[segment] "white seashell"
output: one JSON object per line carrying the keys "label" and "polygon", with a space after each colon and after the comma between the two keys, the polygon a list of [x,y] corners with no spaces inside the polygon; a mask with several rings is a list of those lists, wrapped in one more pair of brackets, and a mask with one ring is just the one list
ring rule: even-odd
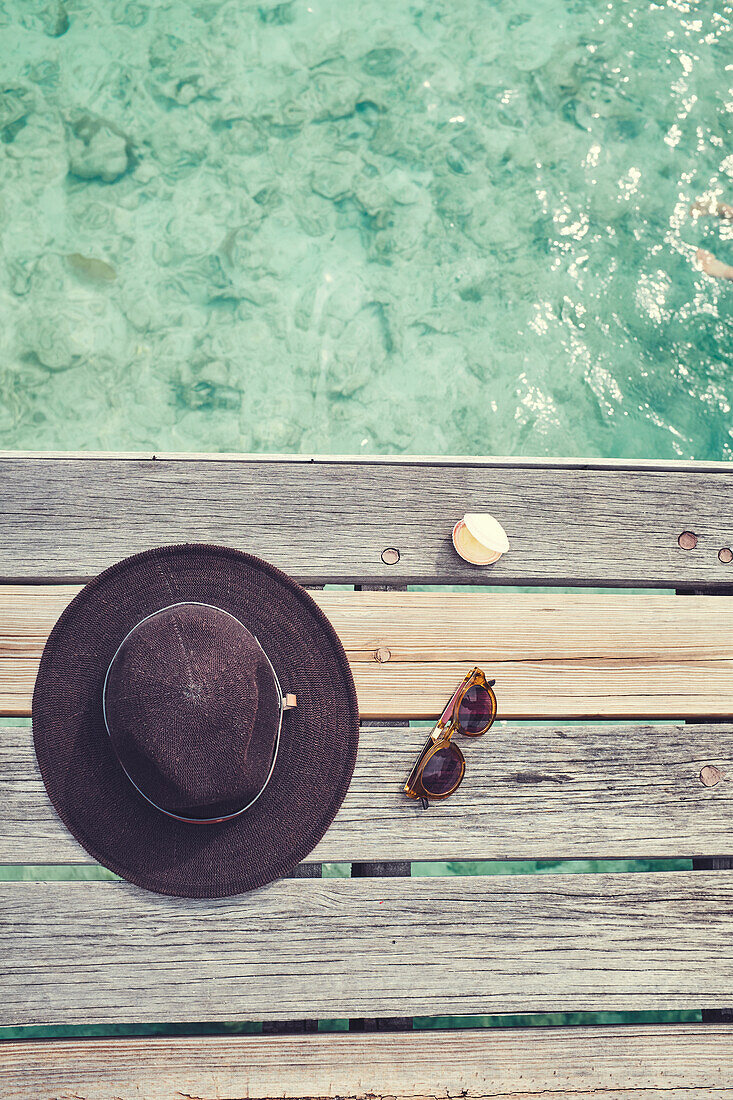
{"label": "white seashell", "polygon": [[493,516],[483,513],[468,513],[454,525],[452,536],[453,544],[458,554],[469,563],[477,565],[488,565],[494,563],[509,550],[509,543],[505,530]]}

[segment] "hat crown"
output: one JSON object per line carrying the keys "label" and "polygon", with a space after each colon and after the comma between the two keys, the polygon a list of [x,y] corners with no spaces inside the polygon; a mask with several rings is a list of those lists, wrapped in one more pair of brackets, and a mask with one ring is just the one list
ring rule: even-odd
{"label": "hat crown", "polygon": [[139,622],[124,639],[111,662],[106,679],[104,697],[105,721],[116,755],[131,781],[148,800],[170,814],[204,821],[235,814],[251,802],[265,785],[271,768],[280,720],[279,692],[274,672],[259,642],[240,621],[222,609],[207,604],[181,603],[163,608]]}

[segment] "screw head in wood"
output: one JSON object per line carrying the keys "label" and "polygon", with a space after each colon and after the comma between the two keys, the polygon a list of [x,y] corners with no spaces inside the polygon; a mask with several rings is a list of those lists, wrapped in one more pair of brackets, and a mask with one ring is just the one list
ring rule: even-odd
{"label": "screw head in wood", "polygon": [[700,776],[700,781],[704,786],[709,787],[716,785],[723,777],[721,772],[715,765],[706,765],[701,769]]}
{"label": "screw head in wood", "polygon": [[373,655],[375,660],[380,663],[385,663],[389,661],[391,657],[391,652],[389,648],[381,646],[375,650]]}
{"label": "screw head in wood", "polygon": [[718,558],[721,563],[725,564],[729,564],[733,559],[733,550],[728,547],[724,547],[719,550],[718,554]]}
{"label": "screw head in wood", "polygon": [[695,533],[688,531],[683,531],[678,538],[678,545],[685,550],[690,550],[695,548],[697,544],[698,538]]}
{"label": "screw head in wood", "polygon": [[383,550],[381,554],[381,558],[384,563],[388,565],[395,565],[400,559],[400,553],[398,549],[392,547],[388,547]]}

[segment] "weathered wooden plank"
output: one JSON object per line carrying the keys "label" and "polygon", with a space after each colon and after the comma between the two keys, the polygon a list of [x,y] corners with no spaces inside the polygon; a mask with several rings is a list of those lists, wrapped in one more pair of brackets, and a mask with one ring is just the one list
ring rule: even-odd
{"label": "weathered wooden plank", "polygon": [[729,1100],[733,1095],[728,1053],[733,1043],[733,1026],[661,1025],[616,1027],[501,1029],[374,1035],[339,1034],[265,1040],[249,1036],[163,1039],[30,1041],[4,1043],[0,1049],[0,1070],[5,1100],[56,1100],[60,1097],[82,1100],[169,1100],[187,1097],[203,1100],[328,1097],[361,1100],[390,1096],[398,1100],[433,1100],[437,1095],[452,1100],[469,1097],[478,1100],[598,1100],[600,1095],[611,1100],[680,1100],[694,1096],[712,1100]]}
{"label": "weathered wooden plank", "polygon": [[[260,554],[305,582],[381,583],[388,581],[512,584],[516,583],[621,585],[673,587],[730,585],[731,568],[717,560],[718,549],[733,542],[733,469],[682,463],[659,469],[642,465],[505,463],[500,461],[458,460],[453,464],[400,461],[276,460],[251,456],[248,461],[211,457],[25,457],[8,454],[0,459],[0,555],[3,579],[87,579],[124,555],[159,544],[192,540],[224,543]],[[491,511],[505,524],[513,549],[488,571],[462,563],[451,547],[450,534],[454,522],[467,511]],[[683,551],[676,541],[684,529],[699,535],[696,550]],[[394,566],[383,563],[381,553],[387,547],[398,548],[401,558]]]}
{"label": "weathered wooden plank", "polygon": [[721,1005],[733,984],[733,873],[724,871],[638,874],[579,874],[454,878],[282,880],[251,894],[215,901],[166,898],[120,882],[0,882],[0,956],[3,974],[0,1024],[38,1024],[358,1017],[580,1010],[678,1009]]}
{"label": "weathered wooden plank", "polygon": [[[733,713],[733,617],[727,597],[691,596],[683,600],[663,594],[630,595],[391,592],[318,592],[313,594],[338,631],[352,665],[363,718],[427,718],[437,715],[468,667],[479,662],[496,680],[501,715],[508,718],[641,718],[726,717]],[[70,586],[0,585],[0,714],[28,715],[38,661],[51,624],[77,588]]]}
{"label": "weathered wooden plank", "polygon": [[[498,723],[487,737],[462,742],[467,762],[466,779],[454,797],[425,811],[402,794],[402,785],[425,738],[426,729],[362,729],[356,767],[349,792],[333,824],[309,858],[314,861],[359,862],[408,860],[669,857],[708,855],[729,851],[733,803],[733,726],[522,726]],[[0,727],[0,864],[90,863],[91,859],[56,817],[37,770],[29,727]]]}

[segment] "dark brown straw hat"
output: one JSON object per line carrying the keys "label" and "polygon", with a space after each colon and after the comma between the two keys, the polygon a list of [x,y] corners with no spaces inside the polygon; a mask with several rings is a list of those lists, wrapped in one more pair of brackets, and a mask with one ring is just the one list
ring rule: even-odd
{"label": "dark brown straw hat", "polygon": [[[33,696],[33,732],[38,762],[50,799],[69,830],[96,860],[135,884],[156,892],[189,897],[221,897],[256,888],[290,872],[316,845],[330,825],[346,793],[355,764],[359,726],[356,693],[344,649],[328,620],[307,592],[278,569],[251,555],[223,547],[194,544],[153,549],[122,560],[89,583],[63,612],[45,645]],[[297,706],[288,708],[290,694],[296,695]]]}

